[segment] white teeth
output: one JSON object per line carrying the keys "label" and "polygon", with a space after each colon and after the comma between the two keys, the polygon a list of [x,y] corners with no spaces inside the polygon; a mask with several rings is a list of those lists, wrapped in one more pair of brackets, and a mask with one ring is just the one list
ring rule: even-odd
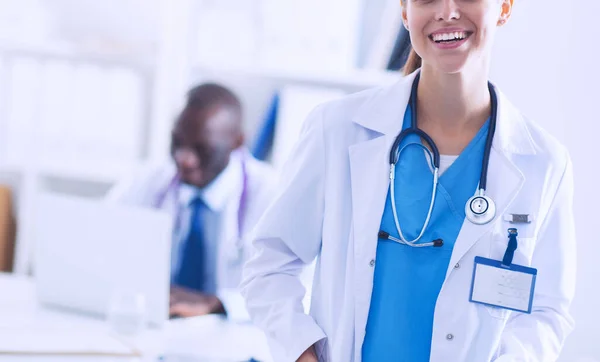
{"label": "white teeth", "polygon": [[467,35],[466,32],[454,32],[450,33],[442,33],[436,34],[432,36],[433,40],[437,42],[441,41],[445,41],[460,40],[466,38]]}

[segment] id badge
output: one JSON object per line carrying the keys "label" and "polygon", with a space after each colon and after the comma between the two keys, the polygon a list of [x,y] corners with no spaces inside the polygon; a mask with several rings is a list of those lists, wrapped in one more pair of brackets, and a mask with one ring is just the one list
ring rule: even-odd
{"label": "id badge", "polygon": [[533,298],[537,273],[537,269],[513,264],[505,265],[500,261],[479,257],[475,258],[470,297],[471,302],[487,305],[530,314],[532,308]]}

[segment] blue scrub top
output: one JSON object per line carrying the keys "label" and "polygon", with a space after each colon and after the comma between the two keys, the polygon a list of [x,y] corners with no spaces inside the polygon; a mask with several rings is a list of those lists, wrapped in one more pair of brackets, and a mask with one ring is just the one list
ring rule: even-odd
{"label": "blue scrub top", "polygon": [[[475,194],[479,181],[486,137],[489,126],[489,120],[448,169],[440,176],[434,206],[429,224],[419,243],[430,242],[439,238],[444,242],[442,247],[411,247],[392,241],[379,239],[377,248],[372,295],[362,355],[364,362],[429,362],[435,304],[444,280],[454,245],[465,218],[464,208],[468,199]],[[396,166],[395,194],[398,219],[404,235],[409,241],[415,239],[419,234],[426,218],[430,203],[433,177],[428,157],[421,146],[413,145],[404,149]],[[394,221],[391,205],[391,198],[389,190],[381,223],[381,230],[399,238]],[[405,113],[403,128],[409,128],[411,121],[411,110],[409,105]],[[412,135],[402,142],[401,147],[407,144],[421,142],[418,136]]]}

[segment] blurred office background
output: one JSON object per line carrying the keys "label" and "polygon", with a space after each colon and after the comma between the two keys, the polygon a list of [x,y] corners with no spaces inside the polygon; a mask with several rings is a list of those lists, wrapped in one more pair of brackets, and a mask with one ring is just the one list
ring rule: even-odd
{"label": "blurred office background", "polygon": [[[216,81],[231,87],[241,97],[245,108],[248,148],[277,167],[286,159],[306,113],[318,103],[349,93],[396,81],[401,75],[395,71],[404,61],[407,40],[400,23],[399,0],[0,0],[0,182],[10,186],[15,198],[15,212],[18,231],[14,263],[15,273],[30,274],[32,247],[29,236],[36,194],[49,191],[99,198],[117,181],[145,163],[167,159],[171,124],[189,87],[202,81]],[[578,295],[573,308],[578,324],[564,351],[562,361],[600,360],[600,344],[596,343],[600,321],[600,292],[596,289],[600,271],[595,259],[599,254],[596,208],[600,201],[595,190],[596,153],[593,148],[600,127],[597,106],[600,58],[592,43],[600,32],[594,24],[600,5],[595,1],[517,0],[512,21],[499,32],[491,78],[530,117],[535,119],[569,147],[574,161],[576,181],[576,212],[579,241]]]}

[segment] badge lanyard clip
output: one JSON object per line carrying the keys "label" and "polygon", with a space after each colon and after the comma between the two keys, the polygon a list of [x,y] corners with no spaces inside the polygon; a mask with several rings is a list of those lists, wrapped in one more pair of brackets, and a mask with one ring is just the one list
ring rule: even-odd
{"label": "badge lanyard clip", "polygon": [[506,267],[510,267],[513,261],[514,253],[518,247],[518,243],[517,239],[518,233],[516,228],[508,228],[508,244],[503,258],[502,265]]}

